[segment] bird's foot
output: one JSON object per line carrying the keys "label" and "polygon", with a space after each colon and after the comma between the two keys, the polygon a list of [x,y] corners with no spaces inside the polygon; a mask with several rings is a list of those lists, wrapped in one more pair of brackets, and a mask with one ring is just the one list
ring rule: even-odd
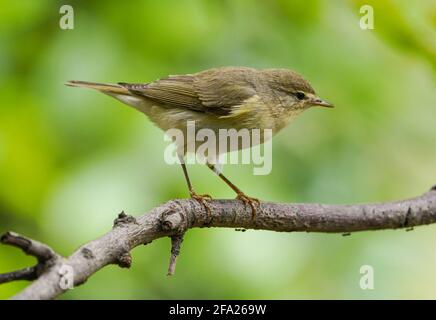
{"label": "bird's foot", "polygon": [[208,221],[210,221],[212,217],[212,212],[209,204],[207,201],[213,200],[212,199],[211,195],[205,194],[200,195],[191,190],[190,194],[191,198],[196,200],[203,205],[206,209],[208,217]]}
{"label": "bird's foot", "polygon": [[240,200],[245,204],[251,205],[250,206],[252,210],[252,219],[254,220],[256,217],[257,209],[259,205],[260,207],[260,200],[256,198],[250,197],[241,192],[242,193],[238,193],[237,197],[235,198]]}

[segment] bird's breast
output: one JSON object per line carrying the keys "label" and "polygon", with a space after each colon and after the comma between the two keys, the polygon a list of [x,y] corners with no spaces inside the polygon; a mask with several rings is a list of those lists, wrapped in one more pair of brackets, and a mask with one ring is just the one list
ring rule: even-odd
{"label": "bird's breast", "polygon": [[176,129],[183,135],[182,139],[173,139],[179,149],[185,153],[190,145],[196,151],[207,143],[216,148],[215,155],[223,153],[252,147],[265,142],[287,125],[290,121],[298,115],[299,111],[284,113],[281,105],[275,105],[271,103],[266,103],[256,95],[233,107],[227,116],[220,116],[212,113],[195,111],[187,108],[173,108],[160,105],[144,99],[136,99],[136,97],[115,97],[144,113],[149,117],[151,121],[164,131]]}

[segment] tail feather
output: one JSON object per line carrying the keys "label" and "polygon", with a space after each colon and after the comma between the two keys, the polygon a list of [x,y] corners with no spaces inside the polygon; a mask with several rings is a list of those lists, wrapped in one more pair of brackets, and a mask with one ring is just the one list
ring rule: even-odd
{"label": "tail feather", "polygon": [[64,85],[75,87],[81,87],[95,89],[105,93],[124,94],[129,94],[129,91],[125,88],[119,85],[115,84],[111,84],[99,83],[83,81],[71,80],[73,81],[67,81]]}

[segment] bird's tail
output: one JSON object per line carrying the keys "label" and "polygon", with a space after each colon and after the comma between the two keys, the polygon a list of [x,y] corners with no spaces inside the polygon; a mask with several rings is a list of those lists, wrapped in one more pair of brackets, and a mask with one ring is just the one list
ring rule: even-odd
{"label": "bird's tail", "polygon": [[95,89],[104,93],[111,94],[129,94],[129,91],[125,88],[119,85],[115,84],[95,83],[96,82],[79,81],[74,80],[70,81],[66,81],[65,85],[75,87],[81,87]]}

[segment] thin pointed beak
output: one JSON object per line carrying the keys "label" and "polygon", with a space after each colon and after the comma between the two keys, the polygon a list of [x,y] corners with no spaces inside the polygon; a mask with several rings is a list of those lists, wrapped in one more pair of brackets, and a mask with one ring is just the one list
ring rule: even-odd
{"label": "thin pointed beak", "polygon": [[313,104],[311,105],[325,107],[330,108],[334,108],[334,105],[326,101],[322,100],[319,98],[315,98],[311,103]]}

